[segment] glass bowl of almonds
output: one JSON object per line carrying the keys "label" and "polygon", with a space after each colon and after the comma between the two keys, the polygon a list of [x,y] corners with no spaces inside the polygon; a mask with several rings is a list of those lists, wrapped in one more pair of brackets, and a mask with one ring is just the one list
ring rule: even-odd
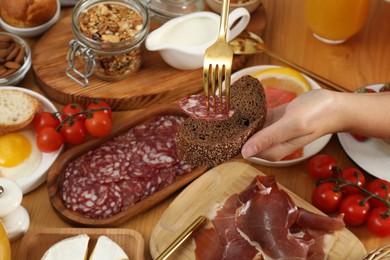
{"label": "glass bowl of almonds", "polygon": [[4,32],[0,32],[0,86],[15,86],[19,84],[29,70],[31,66],[31,60],[32,60],[30,47],[29,47],[28,43],[18,36],[16,35]]}

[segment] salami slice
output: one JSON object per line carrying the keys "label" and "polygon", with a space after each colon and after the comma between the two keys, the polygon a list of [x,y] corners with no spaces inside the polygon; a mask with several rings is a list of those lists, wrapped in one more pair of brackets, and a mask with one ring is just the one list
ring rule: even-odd
{"label": "salami slice", "polygon": [[180,100],[179,103],[180,108],[189,116],[195,119],[197,119],[209,121],[224,120],[229,118],[233,115],[234,111],[232,110],[226,111],[225,106],[226,102],[224,97],[222,97],[222,103],[220,97],[209,96],[209,106],[207,106],[207,97],[204,95],[191,95],[187,97]]}
{"label": "salami slice", "polygon": [[177,130],[184,121],[185,117],[173,115],[163,115],[155,118],[144,124],[139,125],[101,145],[70,162],[64,170],[65,180],[62,187],[62,198],[66,207],[87,217],[96,219],[109,217],[137,203],[174,182],[177,176],[183,175],[193,170],[193,167],[179,160],[176,150],[175,134]]}
{"label": "salami slice", "polygon": [[81,177],[73,177],[66,180],[63,185],[62,196],[65,206],[70,209],[91,218],[104,218],[117,213],[122,209],[122,196],[120,187],[114,183],[104,185],[98,182],[91,181],[90,179]]}

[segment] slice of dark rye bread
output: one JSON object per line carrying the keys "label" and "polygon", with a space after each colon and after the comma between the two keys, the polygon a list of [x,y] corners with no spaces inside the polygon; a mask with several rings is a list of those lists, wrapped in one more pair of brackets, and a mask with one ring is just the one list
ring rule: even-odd
{"label": "slice of dark rye bread", "polygon": [[236,156],[240,153],[241,148],[248,138],[258,131],[263,128],[266,117],[267,109],[266,98],[264,89],[259,80],[249,75],[245,75],[233,83],[231,87],[231,103],[234,113],[232,117],[226,120],[214,121],[208,121],[189,118],[183,123],[176,135],[176,139],[177,151],[180,158],[190,164],[196,166],[216,166]]}

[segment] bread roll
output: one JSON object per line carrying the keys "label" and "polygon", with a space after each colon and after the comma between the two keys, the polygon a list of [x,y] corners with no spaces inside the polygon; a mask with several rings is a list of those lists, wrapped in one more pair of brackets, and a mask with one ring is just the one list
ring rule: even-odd
{"label": "bread roll", "polygon": [[0,0],[0,14],[2,19],[7,23],[12,26],[22,28],[28,28],[38,26],[43,24],[47,22],[55,15],[57,7],[57,0]]}

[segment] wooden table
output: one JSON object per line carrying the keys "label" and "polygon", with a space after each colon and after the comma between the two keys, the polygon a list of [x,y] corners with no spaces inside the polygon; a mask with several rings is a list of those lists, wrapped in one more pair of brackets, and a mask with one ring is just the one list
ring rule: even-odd
{"label": "wooden table", "polygon": [[[368,84],[390,82],[390,4],[382,0],[373,0],[369,14],[369,18],[364,27],[358,34],[343,44],[337,45],[328,45],[315,40],[304,21],[303,14],[303,0],[263,0],[267,15],[267,25],[263,37],[268,47],[282,56],[322,76],[335,82],[351,91]],[[30,230],[38,230],[45,227],[66,228],[72,228],[68,224],[62,221],[56,214],[50,205],[45,183],[35,190],[24,196],[22,204],[29,212],[31,221]],[[279,183],[285,186],[309,202],[314,185],[306,173],[305,168],[305,162],[286,168],[269,168],[253,164],[264,173],[275,175]],[[146,259],[151,259],[148,247],[148,243],[153,227],[175,196],[175,194],[157,206],[133,218],[119,227],[124,228],[130,228],[139,231],[145,239],[145,253]],[[351,229],[354,234],[360,238],[368,251],[375,249],[390,243],[390,238],[381,239],[370,234],[364,226]],[[336,136],[334,136],[322,152],[331,154],[337,159],[341,167],[346,167],[354,165],[341,148]],[[265,64],[280,64],[266,56],[259,54],[251,59],[247,66]],[[114,112],[113,122],[116,127],[132,115],[135,111]],[[33,72],[30,71],[21,86],[41,92],[34,79]],[[14,260],[19,260],[18,255],[22,250],[20,240],[12,243],[12,256]],[[32,46],[37,39],[28,39]]]}

